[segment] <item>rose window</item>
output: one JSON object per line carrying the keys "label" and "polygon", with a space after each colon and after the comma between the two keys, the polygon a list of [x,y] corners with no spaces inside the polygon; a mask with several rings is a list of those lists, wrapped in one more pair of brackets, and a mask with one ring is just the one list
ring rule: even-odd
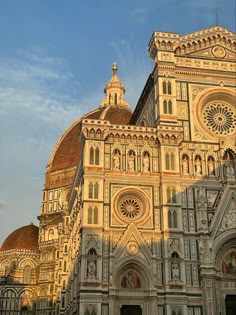
{"label": "rose window", "polygon": [[234,112],[231,107],[224,104],[220,104],[214,103],[207,106],[206,106],[204,110],[203,115],[204,122],[208,129],[216,134],[221,135],[227,135],[233,133],[235,130],[236,117]]}
{"label": "rose window", "polygon": [[123,198],[120,203],[120,214],[125,218],[129,220],[133,220],[138,218],[142,213],[142,206],[140,202],[137,198],[133,197],[125,197],[127,198]]}

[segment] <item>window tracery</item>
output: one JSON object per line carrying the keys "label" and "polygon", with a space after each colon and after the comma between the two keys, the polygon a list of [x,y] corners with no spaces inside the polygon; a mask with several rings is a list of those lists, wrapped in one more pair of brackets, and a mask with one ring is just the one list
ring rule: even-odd
{"label": "window tracery", "polygon": [[214,102],[209,104],[204,108],[203,113],[203,119],[206,126],[209,130],[217,135],[226,135],[235,132],[236,117],[235,113],[231,107],[223,103],[218,103]]}
{"label": "window tracery", "polygon": [[98,224],[98,208],[96,207],[92,208],[91,205],[88,209],[88,224]]}

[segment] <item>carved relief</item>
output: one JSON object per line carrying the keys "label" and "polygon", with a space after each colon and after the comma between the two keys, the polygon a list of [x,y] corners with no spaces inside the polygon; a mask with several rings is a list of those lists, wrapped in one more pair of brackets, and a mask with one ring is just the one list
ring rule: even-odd
{"label": "carved relief", "polygon": [[236,252],[235,250],[225,256],[223,261],[222,264],[222,271],[224,274],[228,274],[235,275],[236,277]]}
{"label": "carved relief", "polygon": [[226,212],[224,215],[217,233],[217,236],[222,232],[229,229],[234,228],[235,230],[236,224],[236,200],[233,198],[232,198],[229,204]]}
{"label": "carved relief", "polygon": [[215,202],[218,194],[218,191],[212,191],[214,190],[210,191],[212,190],[207,190],[207,203],[208,207],[214,207]]}
{"label": "carved relief", "polygon": [[170,239],[168,240],[169,246],[169,251],[173,252],[174,251],[180,251],[180,240],[176,238],[172,239]]}
{"label": "carved relief", "polygon": [[141,283],[139,277],[135,271],[130,270],[124,275],[121,281],[121,286],[122,288],[133,289],[139,288],[141,287]]}

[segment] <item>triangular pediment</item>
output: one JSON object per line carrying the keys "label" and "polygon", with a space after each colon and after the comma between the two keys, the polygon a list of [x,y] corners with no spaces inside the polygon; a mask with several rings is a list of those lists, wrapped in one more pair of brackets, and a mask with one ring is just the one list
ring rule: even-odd
{"label": "triangular pediment", "polygon": [[235,61],[236,57],[236,53],[232,51],[223,45],[213,45],[204,49],[203,49],[199,47],[195,46],[196,51],[188,53],[186,53],[186,56],[209,59],[210,58],[216,58]]}
{"label": "triangular pediment", "polygon": [[144,239],[138,230],[135,224],[131,223],[126,231],[120,240],[114,252],[115,262],[117,263],[121,260],[129,256],[131,258],[140,258],[144,260],[149,263],[151,260],[151,254],[146,243]]}
{"label": "triangular pediment", "polygon": [[213,219],[210,226],[211,235],[211,239],[212,241],[225,231],[232,229],[233,230],[235,234],[236,222],[236,194],[235,187],[232,187],[228,186],[225,190],[217,207],[214,218]]}

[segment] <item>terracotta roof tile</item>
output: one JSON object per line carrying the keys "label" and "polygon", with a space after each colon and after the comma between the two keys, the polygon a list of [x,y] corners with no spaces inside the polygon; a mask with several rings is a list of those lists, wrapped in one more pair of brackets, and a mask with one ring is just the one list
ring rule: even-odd
{"label": "terracotta roof tile", "polygon": [[3,243],[0,250],[3,251],[14,249],[37,249],[38,247],[38,241],[39,229],[36,225],[30,224],[17,229],[8,236]]}

